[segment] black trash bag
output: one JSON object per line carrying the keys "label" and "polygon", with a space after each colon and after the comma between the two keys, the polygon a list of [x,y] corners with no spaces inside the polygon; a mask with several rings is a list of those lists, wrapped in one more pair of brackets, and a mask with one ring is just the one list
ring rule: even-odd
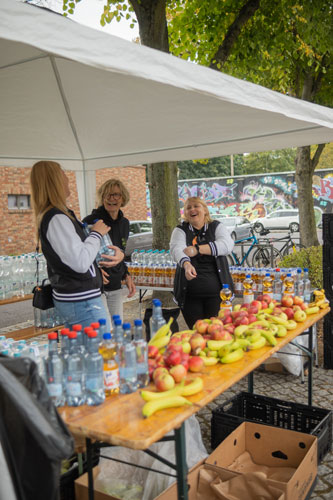
{"label": "black trash bag", "polygon": [[[172,309],[162,309],[162,314],[167,323],[171,317],[175,318],[171,325],[170,330],[171,328],[172,333],[178,332],[179,328],[177,320],[178,317],[180,312],[180,308],[176,308]],[[147,308],[145,311],[144,317],[143,321],[146,329],[146,337],[147,341],[149,341],[151,337],[150,332],[150,319],[152,316],[152,308]]]}
{"label": "black trash bag", "polygon": [[57,500],[59,496],[60,473],[61,461],[73,455],[74,445],[73,439],[49,397],[45,383],[39,375],[37,366],[30,358],[10,358],[0,355],[0,439],[18,500]]}

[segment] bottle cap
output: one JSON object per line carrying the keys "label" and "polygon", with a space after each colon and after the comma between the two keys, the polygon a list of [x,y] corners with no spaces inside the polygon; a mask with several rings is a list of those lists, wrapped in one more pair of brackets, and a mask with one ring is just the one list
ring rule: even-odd
{"label": "bottle cap", "polygon": [[112,320],[115,321],[117,319],[121,319],[120,316],[121,315],[115,314],[112,316]]}
{"label": "bottle cap", "polygon": [[68,335],[69,338],[72,339],[77,338],[77,332],[75,331],[70,331]]}
{"label": "bottle cap", "polygon": [[140,319],[135,319],[134,321],[134,325],[137,326],[142,326],[142,320]]}
{"label": "bottle cap", "polygon": [[82,330],[82,325],[80,324],[76,324],[72,326],[73,331],[76,331],[77,332]]}
{"label": "bottle cap", "polygon": [[57,333],[55,332],[50,332],[48,335],[48,339],[51,340],[56,340],[57,338]]}
{"label": "bottle cap", "polygon": [[227,284],[223,284],[223,288],[224,288],[228,289],[229,287],[229,285]]}
{"label": "bottle cap", "polygon": [[297,273],[300,273],[298,274],[302,273],[302,269],[300,268],[298,268],[297,271]]}
{"label": "bottle cap", "polygon": [[265,275],[266,277],[270,277],[270,273],[266,273]]}
{"label": "bottle cap", "polygon": [[131,328],[131,324],[129,323],[123,323],[123,329],[126,330],[130,329]]}
{"label": "bottle cap", "polygon": [[276,268],[275,270],[276,272],[280,272],[280,268]]}
{"label": "bottle cap", "polygon": [[308,272],[308,268],[304,268],[304,272]]}
{"label": "bottle cap", "polygon": [[68,329],[70,328],[62,328],[60,332],[62,336],[67,336],[70,330]]}
{"label": "bottle cap", "polygon": [[89,338],[95,338],[99,335],[98,334],[95,330],[90,330],[87,335],[88,335]]}
{"label": "bottle cap", "polygon": [[248,274],[247,273],[246,278],[251,278],[251,276],[252,275]]}
{"label": "bottle cap", "polygon": [[90,328],[97,329],[98,329],[100,325],[98,322],[92,322],[90,326],[92,327]]}
{"label": "bottle cap", "polygon": [[87,334],[88,334],[89,330],[90,331],[94,329],[90,326],[86,327],[84,327],[84,333]]}
{"label": "bottle cap", "polygon": [[152,301],[154,306],[158,306],[157,307],[162,305],[161,301],[158,299],[153,299],[153,301]]}
{"label": "bottle cap", "polygon": [[121,319],[115,319],[114,322],[115,327],[116,326],[120,326],[122,324]]}
{"label": "bottle cap", "polygon": [[291,277],[291,273],[287,273],[287,277]]}
{"label": "bottle cap", "polygon": [[100,320],[99,318],[99,324],[102,325],[106,325],[106,319],[105,318],[101,318]]}
{"label": "bottle cap", "polygon": [[103,335],[103,339],[108,340],[112,339],[111,338],[111,333],[104,333]]}

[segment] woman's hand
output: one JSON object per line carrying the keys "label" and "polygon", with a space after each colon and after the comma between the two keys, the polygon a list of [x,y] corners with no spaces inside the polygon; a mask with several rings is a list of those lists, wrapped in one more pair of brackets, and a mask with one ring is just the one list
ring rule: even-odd
{"label": "woman's hand", "polygon": [[108,284],[110,280],[109,279],[108,273],[104,270],[101,267],[100,269],[102,274],[103,284],[106,285]]}
{"label": "woman's hand", "polygon": [[99,265],[108,268],[113,267],[122,262],[125,256],[123,251],[116,246],[111,245],[107,247],[115,251],[115,255],[112,256],[110,255],[103,254],[100,256],[104,258],[102,259],[108,259],[106,260],[100,261]]}
{"label": "woman's hand", "polygon": [[108,226],[100,219],[92,226],[91,231],[95,231],[102,235],[103,236],[109,232],[110,231],[110,227]]}
{"label": "woman's hand", "polygon": [[127,298],[131,298],[136,292],[136,288],[132,278],[130,275],[126,275],[125,279],[125,283],[129,291]]}
{"label": "woman's hand", "polygon": [[184,253],[189,257],[193,257],[197,255],[198,255],[198,250],[194,247],[196,246],[189,246],[184,249]]}
{"label": "woman's hand", "polygon": [[186,261],[183,265],[185,272],[185,276],[187,280],[191,280],[197,277],[197,273],[195,268],[194,267],[190,262]]}

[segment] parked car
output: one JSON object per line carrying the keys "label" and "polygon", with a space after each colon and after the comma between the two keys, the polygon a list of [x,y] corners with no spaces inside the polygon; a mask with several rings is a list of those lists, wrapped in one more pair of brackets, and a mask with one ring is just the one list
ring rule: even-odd
{"label": "parked car", "polygon": [[137,220],[135,221],[130,221],[130,229],[129,238],[127,242],[125,253],[125,258],[128,260],[130,256],[134,249],[147,250],[152,248],[152,241],[153,237],[152,228],[152,222],[145,220]]}
{"label": "parked car", "polygon": [[271,212],[268,216],[257,219],[254,223],[254,230],[259,233],[264,229],[279,229],[288,230],[288,229],[292,232],[299,232],[299,214],[298,210],[294,209],[289,209],[287,210],[278,210]]}
{"label": "parked car", "polygon": [[251,236],[251,232],[252,224],[247,218],[239,216],[231,217],[218,217],[217,219],[226,226],[230,233],[232,238],[236,241]]}

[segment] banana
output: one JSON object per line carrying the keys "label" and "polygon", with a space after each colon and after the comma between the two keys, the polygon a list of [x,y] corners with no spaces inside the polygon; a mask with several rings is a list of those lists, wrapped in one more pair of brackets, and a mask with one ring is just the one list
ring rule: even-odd
{"label": "banana", "polygon": [[218,357],[218,351],[214,351],[209,350],[205,351],[206,352],[206,356],[209,357]]}
{"label": "banana", "polygon": [[291,330],[296,328],[297,327],[297,323],[293,320],[288,320],[287,325],[285,325],[287,330]]}
{"label": "banana", "polygon": [[314,290],[313,293],[315,296],[325,296],[325,292],[324,289],[320,289],[322,290]]}
{"label": "banana", "polygon": [[321,305],[320,308],[323,309],[327,309],[325,308],[329,307],[329,302],[327,301]]}
{"label": "banana", "polygon": [[157,411],[169,408],[180,407],[186,405],[192,405],[192,403],[185,398],[181,396],[175,396],[171,397],[166,397],[146,402],[143,407],[142,412],[144,418],[147,418],[154,414]]}
{"label": "banana", "polygon": [[169,332],[170,328],[171,325],[173,321],[173,317],[170,317],[168,323],[159,328],[155,334],[149,342],[148,345],[155,345],[154,343],[157,339],[162,338],[170,334],[171,336],[171,332]]}
{"label": "banana", "polygon": [[240,336],[244,335],[244,334],[249,327],[249,325],[238,325],[234,330],[234,334],[236,337],[240,337]]}
{"label": "banana", "polygon": [[217,351],[222,347],[226,345],[231,344],[233,341],[233,339],[229,339],[231,340],[208,340],[207,343],[208,349],[212,351]]}
{"label": "banana", "polygon": [[274,335],[270,332],[266,331],[262,331],[261,335],[265,338],[268,343],[273,346],[277,345],[277,340]]}
{"label": "banana", "polygon": [[199,353],[199,356],[204,358],[205,357],[206,359],[207,355],[205,351],[201,350]]}
{"label": "banana", "polygon": [[276,335],[278,331],[278,326],[282,326],[283,325],[270,324],[269,329],[273,335]]}
{"label": "banana", "polygon": [[265,319],[261,319],[263,320],[254,321],[256,322],[251,323],[251,327],[255,326],[255,325],[267,327],[270,327],[270,322]]}
{"label": "banana", "polygon": [[238,339],[238,344],[240,348],[241,346],[241,348],[246,350],[248,347],[250,343],[251,342],[247,339]]}
{"label": "banana", "polygon": [[179,335],[184,334],[191,334],[191,335],[197,330],[193,330],[189,329],[187,330],[182,330],[184,331],[175,332]]}
{"label": "banana", "polygon": [[[270,315],[269,320],[271,322],[282,325],[287,327],[287,323],[288,321],[287,316],[286,318],[279,316]],[[285,314],[284,316],[286,316]]]}
{"label": "banana", "polygon": [[263,336],[259,336],[261,337],[256,341],[252,343],[250,343],[249,348],[250,350],[254,350],[259,349],[265,346],[266,342],[266,340]]}
{"label": "banana", "polygon": [[250,336],[248,338],[249,342],[250,340],[250,345],[256,342],[262,337],[261,330],[259,331],[258,329],[258,331],[254,333]]}
{"label": "banana", "polygon": [[315,314],[319,312],[320,308],[318,305],[316,305],[312,307],[308,307],[305,311],[307,315],[310,315]]}
{"label": "banana", "polygon": [[181,395],[184,396],[190,396],[196,394],[201,391],[203,390],[203,380],[201,377],[197,377],[194,379],[188,384],[182,387],[182,391]]}
{"label": "banana", "polygon": [[184,383],[183,383],[167,391],[159,392],[144,390],[141,391],[141,397],[146,401],[150,401],[168,397],[179,396],[181,396],[184,387]]}
{"label": "banana", "polygon": [[218,363],[218,358],[216,357],[203,357],[204,365],[207,366],[212,366]]}
{"label": "banana", "polygon": [[221,358],[221,363],[225,363],[224,364],[236,362],[243,358],[244,354],[244,350],[241,348],[239,348],[227,354]]}
{"label": "banana", "polygon": [[221,358],[234,350],[239,349],[237,348],[241,347],[240,342],[238,342],[242,339],[238,339],[236,340],[230,344],[224,346],[220,348],[218,352],[218,356]]}
{"label": "banana", "polygon": [[277,333],[277,337],[281,338],[286,336],[287,334],[287,330],[285,326],[281,325],[277,325],[278,330]]}
{"label": "banana", "polygon": [[149,342],[149,346],[150,345],[156,346],[159,349],[161,349],[167,345],[169,343],[171,335],[171,329],[168,334],[162,337],[160,337],[154,340],[154,339]]}
{"label": "banana", "polygon": [[326,298],[324,297],[320,299],[315,301],[315,305],[318,306],[320,306],[326,302]]}

